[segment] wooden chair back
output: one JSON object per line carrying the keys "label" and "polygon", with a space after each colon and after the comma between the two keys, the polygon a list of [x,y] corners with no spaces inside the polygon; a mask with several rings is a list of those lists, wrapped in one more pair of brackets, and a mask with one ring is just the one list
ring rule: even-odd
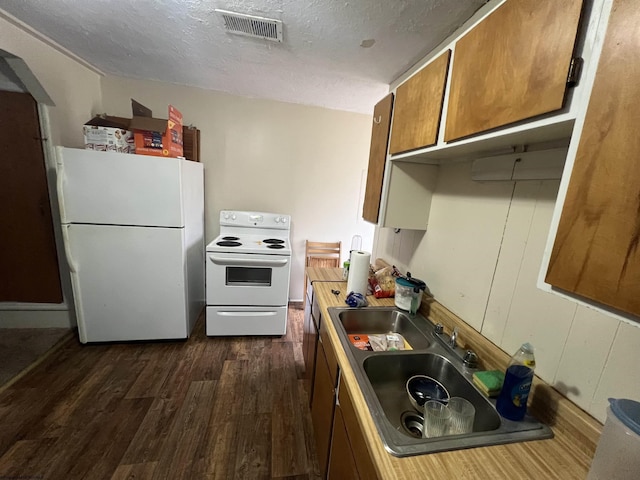
{"label": "wooden chair back", "polygon": [[306,240],[305,259],[305,267],[303,293],[303,304],[306,304],[306,292],[307,282],[306,267],[311,266],[325,268],[340,267],[341,251],[341,242],[320,242],[310,241]]}

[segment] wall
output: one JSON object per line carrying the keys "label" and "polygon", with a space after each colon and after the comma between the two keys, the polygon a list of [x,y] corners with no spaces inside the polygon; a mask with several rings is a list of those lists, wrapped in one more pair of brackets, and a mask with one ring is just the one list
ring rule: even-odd
{"label": "wall", "polygon": [[102,110],[101,103],[100,74],[63,53],[40,35],[20,26],[0,9],[0,48],[20,57],[24,60],[43,86],[56,105],[48,110],[51,122],[52,144],[72,147],[83,147],[82,125],[91,118],[92,112]]}
{"label": "wall", "polygon": [[352,236],[358,234],[363,236],[363,249],[372,249],[374,227],[360,218],[370,139],[370,116],[272,101],[241,97],[195,88],[109,76],[102,78],[102,92],[105,110],[112,115],[131,116],[130,98],[134,98],[153,110],[154,116],[166,118],[167,105],[171,103],[182,112],[186,124],[193,124],[201,130],[201,155],[205,170],[205,239],[208,243],[219,234],[219,213],[221,209],[252,210],[291,214],[292,218],[293,261],[291,274],[290,299],[296,301],[303,299],[304,241],[343,241],[343,259],[347,258]]}
{"label": "wall", "polygon": [[536,284],[560,181],[492,182],[473,182],[470,176],[471,163],[459,163],[440,167],[438,182],[433,198],[427,232],[405,231],[395,234],[392,229],[377,228],[373,253],[426,281],[436,299],[509,354],[515,352],[520,344],[529,340],[535,347],[538,375],[599,420],[605,422],[608,397],[640,399],[640,372],[631,362],[640,348],[640,328],[616,320],[564,298],[539,290]]}
{"label": "wall", "polygon": [[[0,48],[22,58],[26,63],[55,103],[56,107],[48,107],[48,114],[50,122],[51,144],[78,147],[83,147],[82,124],[91,118],[92,112],[102,110],[101,103],[100,74],[64,53],[51,42],[17,22],[0,10]],[[59,305],[0,303],[0,327],[63,327],[75,324],[70,315],[67,303]],[[55,196],[51,196],[52,209],[59,261],[62,269],[66,270],[61,243],[59,215]],[[63,292],[67,302],[72,292],[67,274],[63,270],[62,277]],[[54,182],[53,164],[49,162],[47,167],[50,189]]]}

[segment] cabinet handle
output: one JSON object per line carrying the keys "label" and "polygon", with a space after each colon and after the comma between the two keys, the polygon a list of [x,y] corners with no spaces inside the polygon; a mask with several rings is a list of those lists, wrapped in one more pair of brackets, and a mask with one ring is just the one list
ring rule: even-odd
{"label": "cabinet handle", "polygon": [[374,116],[373,121],[375,124],[380,124],[381,122],[381,115],[377,116],[379,117],[375,117]]}

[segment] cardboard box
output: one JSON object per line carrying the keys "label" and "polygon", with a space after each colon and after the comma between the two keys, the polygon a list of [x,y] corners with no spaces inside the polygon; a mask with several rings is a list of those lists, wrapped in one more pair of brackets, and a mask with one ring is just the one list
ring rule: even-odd
{"label": "cardboard box", "polygon": [[183,136],[182,114],[170,104],[168,108],[168,119],[163,119],[153,118],[151,110],[132,99],[132,106],[133,116],[130,122],[130,127],[134,134],[135,150],[137,154],[170,157],[183,157]]}
{"label": "cardboard box", "polygon": [[135,153],[134,135],[130,128],[130,119],[103,115],[98,115],[86,123],[83,127],[85,149],[104,151],[115,151],[123,153]]}

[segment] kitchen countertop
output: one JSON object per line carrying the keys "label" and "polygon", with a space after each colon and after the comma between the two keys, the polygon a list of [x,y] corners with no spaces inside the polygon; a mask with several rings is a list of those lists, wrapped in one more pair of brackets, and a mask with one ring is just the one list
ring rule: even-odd
{"label": "kitchen countertop", "polygon": [[[311,282],[323,281],[342,281],[343,277],[343,268],[331,268],[311,267],[307,267],[306,272],[308,277]],[[345,289],[346,287],[346,281],[345,283]]]}
{"label": "kitchen countertop", "polygon": [[[537,418],[551,427],[555,435],[553,439],[524,442],[400,458],[392,456],[384,448],[356,379],[332,322],[326,321],[327,330],[335,351],[344,381],[353,400],[357,416],[371,457],[381,479],[449,478],[462,479],[540,478],[573,479],[585,479],[603,426],[536,376],[530,399],[530,409]],[[450,331],[454,326],[458,327],[461,346],[471,348],[478,354],[484,369],[505,369],[509,356],[433,299],[423,299],[420,312],[434,323],[439,322],[445,326],[445,331]],[[312,269],[317,270],[334,270],[319,273],[307,268],[307,273],[314,284],[314,289],[323,316],[328,319],[327,308],[333,306],[346,306],[346,281],[328,281],[341,273],[341,269]],[[369,306],[394,306],[394,299],[378,299],[368,295]],[[341,291],[337,296],[330,292],[333,288]]]}

